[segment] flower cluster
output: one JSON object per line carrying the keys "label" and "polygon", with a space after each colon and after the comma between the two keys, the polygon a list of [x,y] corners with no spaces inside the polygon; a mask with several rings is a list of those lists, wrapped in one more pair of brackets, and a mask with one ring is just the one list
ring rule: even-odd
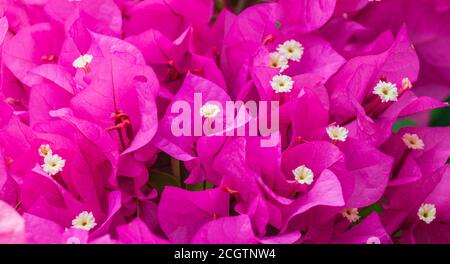
{"label": "flower cluster", "polygon": [[[438,0],[347,1],[321,0],[236,1],[214,0],[133,0],[23,1],[5,0],[0,6],[0,243],[355,243],[360,244],[411,243],[450,243],[450,170],[447,162],[450,154],[449,127],[428,127],[429,111],[448,106],[443,101],[450,91],[450,3]],[[194,106],[195,94],[202,94],[201,107],[188,115],[197,116],[211,126],[226,112],[222,106],[229,101],[277,101],[279,129],[271,135],[276,140],[272,146],[261,144],[269,135],[174,135],[171,128],[178,117],[171,109],[176,101]],[[251,122],[246,120],[232,129],[249,128]]]}

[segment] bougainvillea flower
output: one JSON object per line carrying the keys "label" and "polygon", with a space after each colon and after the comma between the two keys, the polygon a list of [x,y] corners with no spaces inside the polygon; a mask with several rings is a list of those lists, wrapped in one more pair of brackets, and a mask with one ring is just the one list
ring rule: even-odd
{"label": "bougainvillea flower", "polygon": [[170,240],[175,243],[189,243],[199,227],[208,222],[221,217],[227,216],[229,210],[228,193],[219,188],[208,190],[201,192],[195,192],[191,193],[180,189],[167,187],[164,191],[162,195],[158,213],[161,227]]}
{"label": "bougainvillea flower", "polygon": [[120,243],[131,244],[164,244],[168,243],[168,241],[158,237],[159,236],[154,235],[142,221],[138,219],[136,219],[130,223],[126,225],[119,226],[117,229],[119,240]]}
{"label": "bougainvillea flower", "polygon": [[281,19],[282,25],[290,30],[294,30],[301,33],[313,31],[319,28],[323,25],[330,19],[334,12],[335,6],[337,1],[315,1],[317,2],[304,1],[280,0],[279,3],[279,15]]}
{"label": "bougainvillea flower", "polygon": [[25,224],[24,220],[20,214],[13,208],[4,202],[0,200],[0,222],[1,220],[0,229],[0,243],[4,244],[23,243],[25,242]]}
{"label": "bougainvillea flower", "polygon": [[238,216],[224,217],[206,224],[197,232],[192,241],[192,243],[197,244],[197,243],[202,244],[210,243],[215,244],[255,244],[259,243],[266,244],[264,243],[273,244],[289,244],[293,243],[299,239],[300,235],[298,232],[295,232],[284,235],[274,237],[258,238],[253,232],[249,217],[245,215]]}
{"label": "bougainvillea flower", "polygon": [[388,244],[392,243],[391,239],[384,229],[380,221],[379,217],[375,214],[371,214],[358,225],[343,233],[335,235],[331,241],[331,243],[337,243],[360,244]]}
{"label": "bougainvillea flower", "polygon": [[63,30],[57,25],[50,23],[43,23],[24,28],[17,33],[11,40],[4,44],[2,56],[6,67],[8,67],[15,76],[24,84],[29,86],[35,84],[38,80],[39,77],[33,75],[28,72],[35,67],[44,64],[53,63],[57,62],[64,36]]}
{"label": "bougainvillea flower", "polygon": [[[448,172],[448,166],[444,164],[448,158],[448,147],[446,143],[441,145],[441,141],[448,133],[447,128],[407,128],[399,131],[399,135],[395,136],[387,142],[385,147],[387,152],[396,157],[395,165],[392,172],[391,181],[391,187],[387,188],[385,195],[386,203],[386,209],[382,215],[383,222],[388,221],[385,225],[388,232],[395,232],[399,228],[407,228],[415,223],[419,223],[418,211],[423,203],[428,203],[427,197],[431,196],[431,202],[438,203],[438,201],[447,196],[440,197],[439,193],[446,187],[446,179]],[[423,143],[423,148],[413,149],[408,147],[402,139],[403,135],[416,135]],[[441,214],[445,215],[445,204],[441,211],[437,207],[437,217]],[[436,162],[430,163],[430,159],[432,159]],[[432,198],[438,195],[438,199]],[[443,202],[439,202],[441,206]]]}

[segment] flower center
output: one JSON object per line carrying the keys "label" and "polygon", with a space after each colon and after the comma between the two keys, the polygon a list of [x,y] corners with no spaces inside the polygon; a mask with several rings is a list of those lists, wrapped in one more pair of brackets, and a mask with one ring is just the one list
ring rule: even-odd
{"label": "flower center", "polygon": [[73,61],[72,66],[77,69],[82,69],[86,72],[90,71],[89,70],[89,65],[92,61],[93,60],[93,56],[89,54],[83,54],[85,55],[81,55]]}
{"label": "flower center", "polygon": [[207,103],[201,107],[200,110],[200,116],[207,118],[212,118],[216,117],[220,110],[219,106],[218,106],[214,104]]}
{"label": "flower center", "polygon": [[434,204],[422,204],[418,211],[417,216],[418,214],[419,219],[423,221],[428,224],[429,224],[435,220],[436,216],[436,208]]}
{"label": "flower center", "polygon": [[305,184],[309,185],[313,182],[314,178],[314,174],[311,169],[310,169],[304,165],[302,165],[292,170],[292,172],[296,181],[301,184]]}
{"label": "flower center", "polygon": [[416,134],[405,133],[402,138],[403,141],[406,146],[410,149],[419,150],[423,150],[424,148],[424,143],[422,139]]}
{"label": "flower center", "polygon": [[275,75],[272,79],[270,83],[272,88],[275,92],[276,93],[282,93],[291,92],[292,88],[293,88],[294,82],[290,76],[284,75]]}
{"label": "flower center", "polygon": [[278,46],[277,48],[277,52],[281,54],[287,58],[287,59],[299,62],[301,58],[302,57],[304,52],[304,48],[301,43],[295,40],[288,40]]}

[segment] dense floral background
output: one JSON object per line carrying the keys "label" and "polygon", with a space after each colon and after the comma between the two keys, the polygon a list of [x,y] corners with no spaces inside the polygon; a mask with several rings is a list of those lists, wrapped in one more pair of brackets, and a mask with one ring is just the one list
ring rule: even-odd
{"label": "dense floral background", "polygon": [[[450,114],[445,102],[450,93],[450,0],[282,0],[276,1],[172,0],[0,0],[0,243],[7,243],[432,243],[450,243],[450,170],[447,162],[450,154]],[[169,107],[177,100],[192,102],[194,93],[201,93],[204,101],[200,114],[204,120],[212,121],[218,112],[207,101],[280,101],[280,128],[275,146],[261,147],[264,136],[174,136],[170,129],[174,116]]]}

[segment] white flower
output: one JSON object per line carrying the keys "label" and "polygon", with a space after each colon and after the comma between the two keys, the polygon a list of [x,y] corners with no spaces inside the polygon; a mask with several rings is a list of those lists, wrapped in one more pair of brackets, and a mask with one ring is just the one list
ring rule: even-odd
{"label": "white flower", "polygon": [[342,216],[346,218],[348,221],[352,223],[357,221],[360,218],[358,209],[356,208],[347,208],[341,211]]}
{"label": "white flower", "polygon": [[87,69],[87,66],[92,62],[93,56],[89,54],[83,54],[85,55],[81,55],[76,59],[74,60],[72,66],[78,69]]}
{"label": "white flower", "polygon": [[55,154],[54,155],[50,154],[48,155],[46,155],[44,159],[44,164],[41,165],[44,171],[50,175],[55,175],[59,172],[63,170],[63,168],[65,165],[65,160],[60,157],[59,155]]}
{"label": "white flower", "polygon": [[377,85],[375,87],[373,91],[373,94],[378,95],[381,99],[382,102],[397,101],[398,93],[396,85],[392,83],[383,81],[379,81]]}
{"label": "white flower", "polygon": [[47,144],[43,144],[40,146],[38,151],[40,156],[45,157],[48,155],[52,155],[52,151],[51,147]]}
{"label": "white flower", "polygon": [[282,72],[288,68],[288,59],[284,56],[281,54],[277,52],[273,52],[271,53],[270,54],[270,66],[275,68],[279,68],[280,70],[280,72]]}
{"label": "white flower", "polygon": [[427,223],[428,224],[432,222],[436,217],[436,209],[434,204],[422,204],[418,211],[418,213],[419,219]]}
{"label": "white flower", "polygon": [[410,79],[406,77],[402,79],[402,88],[403,90],[407,90],[412,88],[412,84],[410,80],[408,80]]}
{"label": "white flower", "polygon": [[76,218],[72,220],[72,227],[89,231],[90,230],[96,226],[95,219],[92,212],[83,211],[83,212],[79,214]]}
{"label": "white flower", "polygon": [[366,242],[366,244],[381,244],[381,242],[379,238],[375,236],[372,236],[368,238]]}
{"label": "white flower", "polygon": [[294,40],[288,40],[281,44],[277,47],[277,51],[288,59],[295,61],[299,61],[302,57],[304,52],[304,48],[301,43],[298,42]]}
{"label": "white flower", "polygon": [[284,93],[289,92],[292,90],[294,83],[294,82],[290,76],[284,75],[277,75],[273,77],[270,83],[272,88],[275,92],[276,93]]}
{"label": "white flower", "polygon": [[348,131],[345,127],[341,127],[338,125],[334,125],[326,128],[327,133],[330,138],[335,141],[346,141],[346,139],[348,135]]}
{"label": "white flower", "polygon": [[413,134],[405,133],[402,138],[403,142],[405,143],[408,148],[416,150],[423,150],[424,148],[424,143],[419,137],[417,134]]}
{"label": "white flower", "polygon": [[314,178],[314,174],[311,169],[303,165],[300,166],[296,168],[297,169],[292,170],[292,172],[294,176],[296,181],[301,184],[305,184],[309,185],[313,182]]}
{"label": "white flower", "polygon": [[66,240],[66,244],[81,244],[81,242],[79,238],[74,236],[70,237]]}
{"label": "white flower", "polygon": [[200,108],[200,113],[201,117],[210,118],[214,118],[220,111],[220,107],[214,104],[207,103]]}

